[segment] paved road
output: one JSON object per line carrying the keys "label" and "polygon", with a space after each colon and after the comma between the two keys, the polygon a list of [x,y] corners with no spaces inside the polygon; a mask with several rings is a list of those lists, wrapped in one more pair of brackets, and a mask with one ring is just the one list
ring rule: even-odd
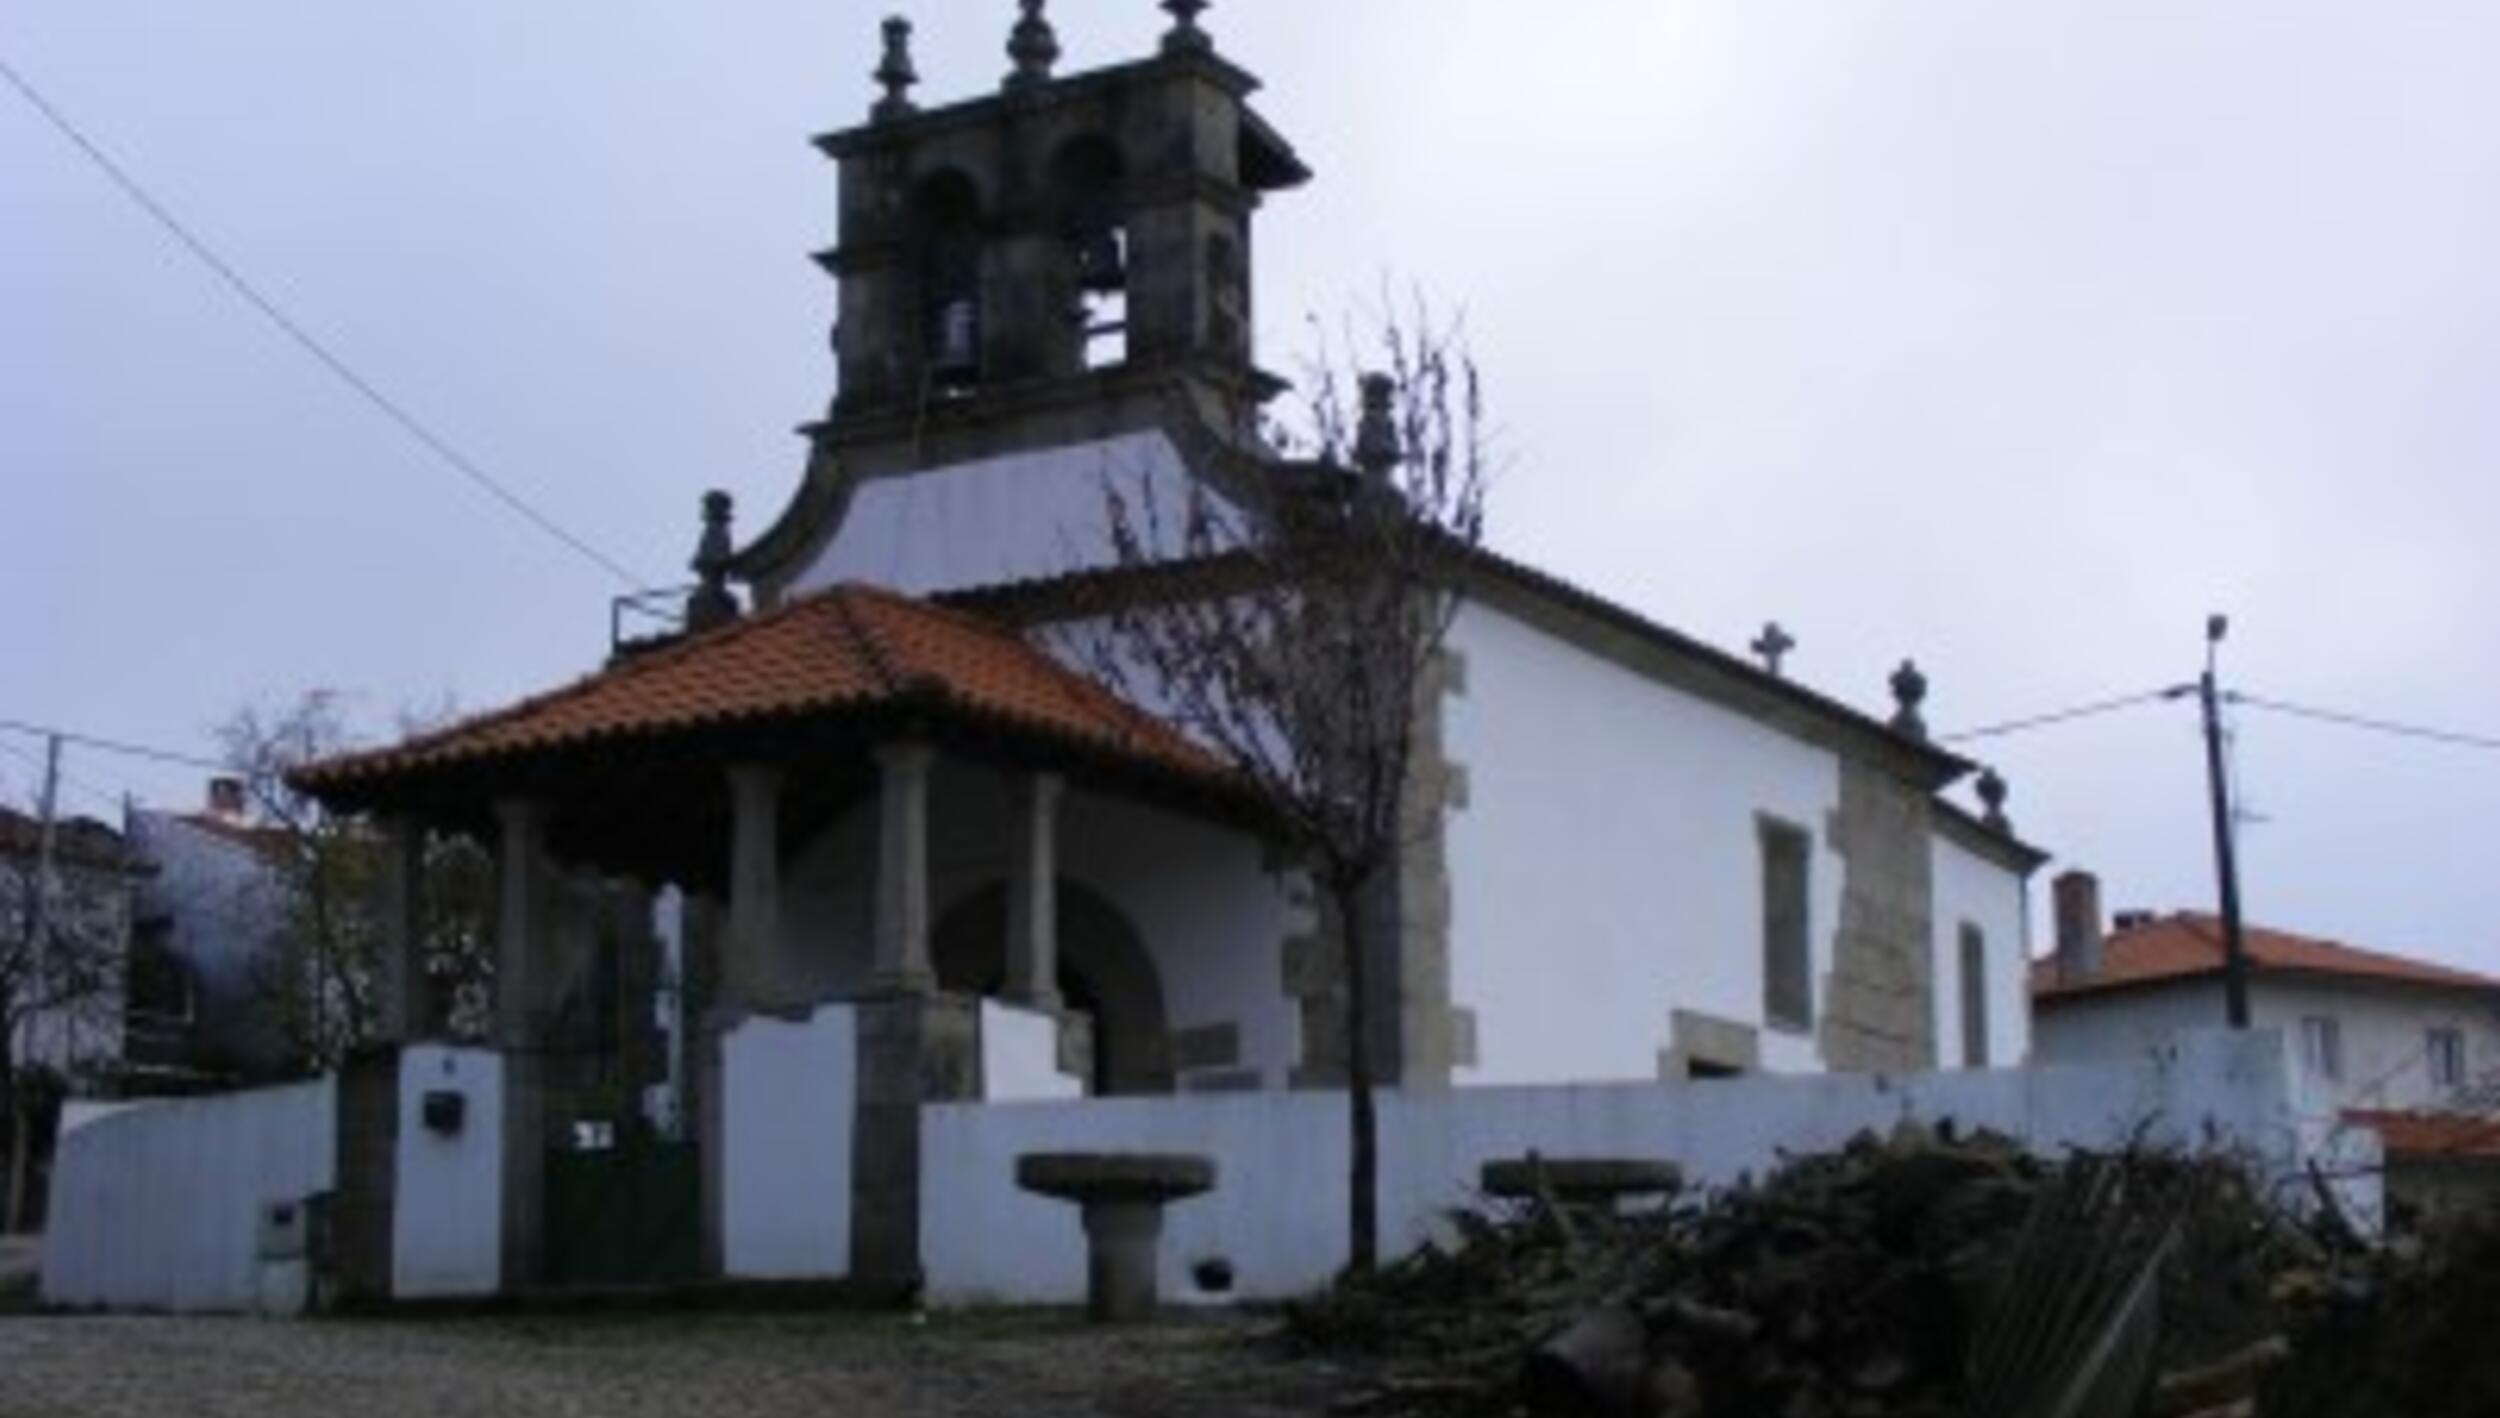
{"label": "paved road", "polygon": [[1256,1321],[1200,1319],[1126,1331],[1091,1331],[1055,1314],[940,1317],[918,1327],[896,1317],[801,1315],[633,1315],[408,1321],[279,1321],[160,1317],[0,1317],[0,1414],[8,1418],[149,1418],[178,1413],[211,1418],[444,1418],[448,1415],[723,1418],[875,1418],[1013,1413],[1022,1418],[1136,1418],[1179,1412],[1198,1418],[1279,1418],[1322,1411],[1329,1387],[1325,1373],[1279,1364],[1258,1341]]}

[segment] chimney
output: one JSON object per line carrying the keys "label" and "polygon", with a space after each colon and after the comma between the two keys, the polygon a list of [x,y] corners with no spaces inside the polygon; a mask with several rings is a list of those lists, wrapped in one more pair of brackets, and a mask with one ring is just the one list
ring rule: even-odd
{"label": "chimney", "polygon": [[2098,877],[2086,871],[2068,870],[2054,878],[2053,889],[2056,942],[2056,974],[2060,983],[2081,983],[2094,979],[2102,969],[2104,933]]}
{"label": "chimney", "polygon": [[247,815],[245,782],[240,777],[226,776],[210,777],[207,784],[206,811],[210,816],[229,821],[240,821]]}

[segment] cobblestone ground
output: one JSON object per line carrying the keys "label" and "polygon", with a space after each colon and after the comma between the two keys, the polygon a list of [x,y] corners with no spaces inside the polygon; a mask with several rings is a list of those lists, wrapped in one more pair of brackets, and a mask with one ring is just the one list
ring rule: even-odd
{"label": "cobblestone ground", "polygon": [[724,1418],[885,1418],[889,1415],[1015,1414],[1022,1418],[1134,1418],[1183,1412],[1195,1418],[1279,1418],[1323,1412],[1332,1385],[1326,1371],[1281,1363],[1259,1337],[1271,1326],[1248,1318],[1187,1318],[1138,1329],[1097,1332],[1058,1314],[939,1316],[920,1326],[889,1316],[701,1314],[500,1317],[448,1320],[274,1322],[229,1318],[0,1316],[0,1414],[8,1418],[151,1418],[179,1413],[207,1418],[444,1418],[448,1415]]}

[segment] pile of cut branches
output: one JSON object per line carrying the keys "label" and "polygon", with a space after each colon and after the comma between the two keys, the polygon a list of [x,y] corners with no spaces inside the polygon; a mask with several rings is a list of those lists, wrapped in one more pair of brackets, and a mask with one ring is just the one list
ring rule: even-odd
{"label": "pile of cut branches", "polygon": [[1874,1418],[1878,1415],[2175,1414],[2241,1412],[2260,1370],[2281,1356],[2272,1278],[2289,1269],[2327,1267],[2333,1257],[2310,1231],[2265,1205],[2230,1162],[2138,1148],[2042,1162],[2007,1138],[1906,1124],[1887,1138],[1864,1133],[1839,1151],[1793,1158],[1765,1178],[1626,1216],[1561,1204],[1551,1195],[1452,1216],[1450,1238],[1292,1309],[1288,1331],[1306,1345],[1373,1357],[1376,1377],[1345,1400],[1344,1411],[1404,1415],[1559,1413],[1675,1418]]}

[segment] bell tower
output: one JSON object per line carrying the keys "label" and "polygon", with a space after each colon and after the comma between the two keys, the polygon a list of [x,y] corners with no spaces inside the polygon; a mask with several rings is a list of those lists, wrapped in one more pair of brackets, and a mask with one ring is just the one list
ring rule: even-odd
{"label": "bell tower", "polygon": [[1258,80],[1220,55],[1199,19],[1207,0],[1163,0],[1172,22],[1150,56],[1073,74],[1056,72],[1062,49],[1043,0],[1018,0],[1004,46],[1008,65],[995,92],[931,108],[918,103],[909,19],[885,19],[866,122],[815,140],[839,171],[837,243],[815,258],[839,287],[832,338],[838,382],[825,419],[804,429],[813,447],[806,484],[782,522],[737,557],[736,571],[769,595],[790,579],[789,563],[830,536],[857,490],[867,482],[1171,425],[1176,406],[1223,441],[1247,448],[1256,407],[1284,386],[1253,363],[1251,278],[1252,220],[1265,194],[1300,184],[1311,176],[1289,144],[1248,105]]}

